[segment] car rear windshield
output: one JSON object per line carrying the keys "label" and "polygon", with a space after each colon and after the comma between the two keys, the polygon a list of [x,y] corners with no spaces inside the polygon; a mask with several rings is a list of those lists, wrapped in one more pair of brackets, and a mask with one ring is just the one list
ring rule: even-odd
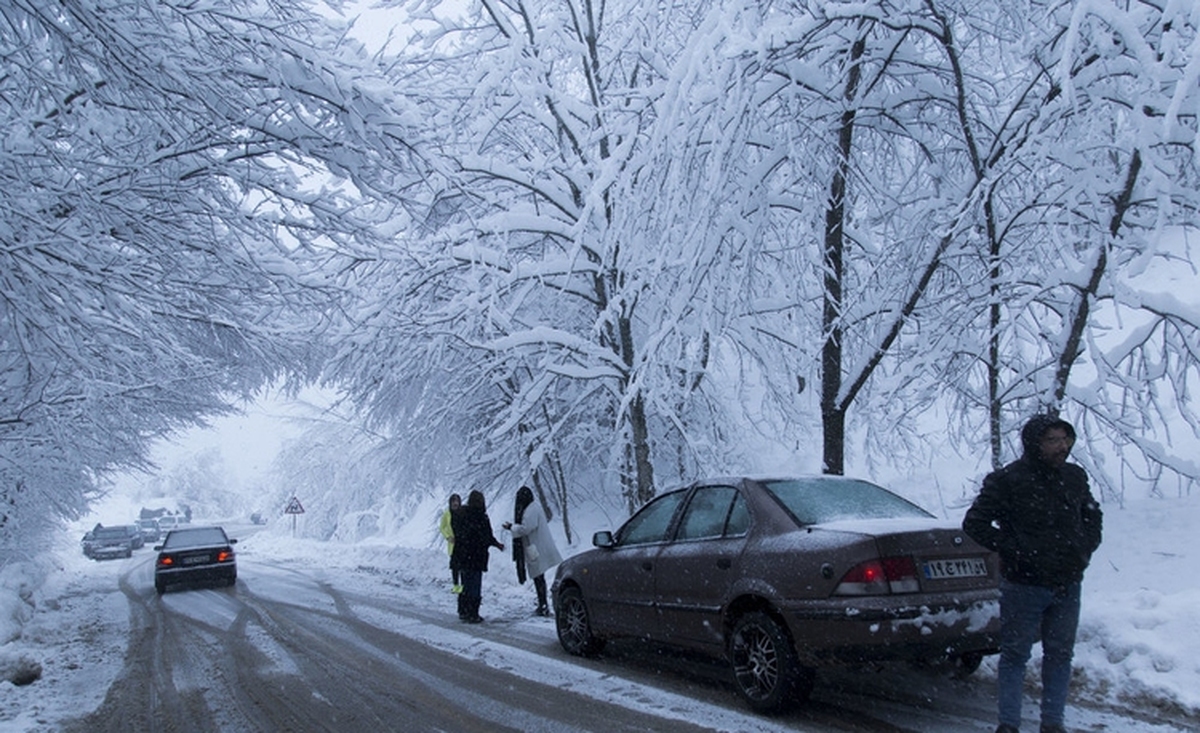
{"label": "car rear windshield", "polygon": [[172,530],[164,544],[164,549],[178,549],[190,547],[221,545],[229,544],[227,538],[223,530],[217,527],[199,528],[180,530]]}
{"label": "car rear windshield", "polygon": [[118,526],[116,527],[101,528],[94,530],[93,535],[94,539],[123,539],[129,536],[128,530],[124,527]]}
{"label": "car rear windshield", "polygon": [[917,517],[927,518],[934,516],[914,504],[874,484],[856,479],[816,477],[811,478],[764,482],[766,490],[776,497],[802,526],[842,520]]}

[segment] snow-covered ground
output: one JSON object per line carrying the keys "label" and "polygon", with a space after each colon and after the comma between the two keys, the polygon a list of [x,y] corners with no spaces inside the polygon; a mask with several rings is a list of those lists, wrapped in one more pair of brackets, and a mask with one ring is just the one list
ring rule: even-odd
{"label": "snow-covered ground", "polygon": [[[1200,549],[1194,538],[1200,522],[1200,497],[1136,500],[1123,507],[1105,506],[1105,539],[1086,577],[1082,625],[1076,652],[1076,687],[1082,698],[1110,703],[1164,705],[1191,712],[1200,731],[1200,629],[1193,616],[1200,603],[1200,574],[1195,573]],[[122,665],[128,612],[117,582],[126,561],[91,562],[78,553],[77,536],[63,537],[58,567],[49,570],[41,585],[10,567],[0,571],[5,616],[0,619],[0,631],[17,637],[0,648],[0,668],[41,665],[41,679],[23,687],[0,681],[0,731],[53,731],[57,722],[96,708]],[[361,584],[378,581],[379,575],[405,587],[405,595],[452,614],[453,604],[447,592],[446,555],[434,533],[434,506],[392,538],[339,547],[334,553],[320,543],[292,538],[285,519],[242,541],[238,546],[247,568],[286,559],[334,583]],[[507,553],[494,552],[491,572],[485,576],[483,614],[504,617],[526,615],[535,603],[531,585],[518,586]],[[994,683],[995,657],[990,657],[977,673],[980,685]],[[583,549],[594,527],[586,526],[576,546],[564,548],[566,556]],[[38,589],[23,601],[13,591],[22,582]],[[10,611],[17,606],[27,609],[25,622],[16,626]],[[252,572],[245,570],[241,582],[254,584]],[[504,512],[490,512],[497,529]],[[1036,663],[1029,671],[1036,680]]]}

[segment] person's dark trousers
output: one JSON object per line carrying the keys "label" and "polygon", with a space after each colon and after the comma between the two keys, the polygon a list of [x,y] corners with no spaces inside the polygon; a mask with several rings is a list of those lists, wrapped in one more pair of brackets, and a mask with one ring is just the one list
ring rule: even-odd
{"label": "person's dark trousers", "polygon": [[1001,652],[998,666],[999,708],[999,722],[1015,729],[1020,726],[1023,685],[1026,665],[1030,658],[1032,645],[1040,639],[1043,647],[1041,721],[1043,730],[1054,730],[1062,726],[1064,709],[1068,693],[1073,653],[1080,611],[1081,584],[1077,582],[1058,588],[1050,588],[1001,581]]}
{"label": "person's dark trousers", "polygon": [[543,616],[548,615],[549,611],[547,597],[547,587],[544,575],[540,575],[533,578],[534,585],[537,595],[537,614]]}
{"label": "person's dark trousers", "polygon": [[468,605],[465,596],[461,593],[456,596],[457,600],[457,609],[459,620],[464,620],[469,616],[467,609]]}
{"label": "person's dark trousers", "polygon": [[463,586],[463,591],[460,597],[464,599],[466,615],[466,620],[479,619],[479,611],[481,603],[482,571],[474,570],[461,570],[461,579]]}

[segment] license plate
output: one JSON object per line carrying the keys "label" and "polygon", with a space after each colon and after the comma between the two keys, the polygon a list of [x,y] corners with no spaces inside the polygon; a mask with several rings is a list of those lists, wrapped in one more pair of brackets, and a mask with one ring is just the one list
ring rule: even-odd
{"label": "license plate", "polygon": [[209,561],[209,556],[205,555],[199,556],[190,556],[182,558],[182,564],[186,565],[201,564]]}
{"label": "license plate", "polygon": [[922,565],[925,578],[935,580],[969,577],[983,577],[988,575],[987,565],[985,559],[980,557],[973,557],[969,558],[961,558],[925,561]]}

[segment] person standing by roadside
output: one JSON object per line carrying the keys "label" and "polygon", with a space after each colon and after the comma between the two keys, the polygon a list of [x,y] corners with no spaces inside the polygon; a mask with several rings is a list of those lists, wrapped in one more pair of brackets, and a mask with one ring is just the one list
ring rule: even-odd
{"label": "person standing by roadside", "polygon": [[450,560],[450,566],[452,582],[452,593],[461,594],[464,587],[460,584],[459,571],[453,560],[454,540],[454,535],[452,523],[452,518],[461,508],[461,498],[459,494],[453,492],[448,499],[448,507],[441,516],[439,524],[439,530],[447,545],[447,549]]}
{"label": "person standing by roadside", "polygon": [[1022,428],[1023,457],[986,476],[981,490],[963,519],[963,531],[973,539],[999,554],[1001,566],[1001,651],[998,669],[998,733],[1019,733],[1024,675],[1034,641],[1042,641],[1042,666],[1041,733],[1066,733],[1063,721],[1080,610],[1081,584],[1085,569],[1101,541],[1102,513],[1089,488],[1087,473],[1078,465],[1066,462],[1077,436],[1072,425],[1054,415],[1037,415]]}
{"label": "person standing by roadside", "polygon": [[469,494],[466,504],[456,514],[452,514],[451,521],[455,540],[451,562],[453,567],[457,567],[464,590],[459,595],[458,611],[460,620],[470,623],[479,623],[483,621],[479,614],[481,602],[482,574],[488,570],[489,551],[492,546],[504,551],[505,546],[496,539],[487,513],[484,495],[476,489]]}
{"label": "person standing by roadside", "polygon": [[533,490],[523,485],[517,492],[514,507],[514,522],[504,522],[503,527],[512,533],[513,559],[516,565],[517,576],[520,583],[524,584],[527,576],[532,577],[537,596],[537,607],[535,613],[540,616],[549,616],[545,571],[562,562],[562,557],[552,537],[545,514],[534,498]]}

